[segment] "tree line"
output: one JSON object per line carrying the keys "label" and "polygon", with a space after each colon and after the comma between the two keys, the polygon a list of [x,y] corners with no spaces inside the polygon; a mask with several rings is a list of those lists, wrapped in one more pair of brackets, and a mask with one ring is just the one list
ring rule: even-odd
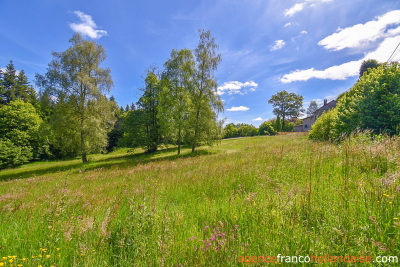
{"label": "tree line", "polygon": [[218,46],[209,31],[199,30],[199,43],[195,49],[172,50],[170,57],[164,64],[162,68],[152,67],[147,70],[141,97],[136,104],[123,108],[118,106],[114,97],[106,97],[113,85],[110,69],[101,67],[107,56],[103,47],[93,41],[87,41],[76,33],[70,40],[71,46],[65,51],[52,53],[53,58],[44,74],[36,74],[35,81],[39,93],[30,85],[23,71],[16,71],[12,61],[4,71],[0,71],[0,169],[22,164],[31,160],[74,157],[80,155],[83,163],[87,162],[87,155],[91,153],[106,152],[113,150],[117,146],[141,147],[150,152],[155,151],[161,146],[177,145],[179,155],[183,145],[190,146],[192,151],[202,144],[211,144],[222,138],[222,122],[218,120],[218,113],[223,111],[223,104],[217,92],[217,82],[214,74],[221,60],[221,55],[217,52]]}

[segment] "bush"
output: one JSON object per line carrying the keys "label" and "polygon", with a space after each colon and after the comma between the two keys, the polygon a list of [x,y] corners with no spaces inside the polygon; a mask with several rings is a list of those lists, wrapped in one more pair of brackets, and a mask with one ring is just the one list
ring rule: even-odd
{"label": "bush", "polygon": [[259,127],[259,135],[276,135],[277,131],[274,129],[274,125],[273,122],[269,121],[264,121]]}
{"label": "bush", "polygon": [[30,147],[24,146],[16,146],[14,143],[7,139],[3,138],[4,139],[0,139],[0,169],[2,169],[20,165],[29,161],[32,157],[32,152]]}
{"label": "bush", "polygon": [[0,169],[3,168],[19,165],[39,156],[41,152],[41,142],[39,136],[39,128],[42,121],[33,105],[20,100],[16,100],[0,107],[0,134],[1,138],[0,149],[1,153],[0,158]]}
{"label": "bush", "polygon": [[309,139],[316,140],[328,140],[332,138],[335,125],[335,121],[337,117],[337,110],[336,108],[323,113],[316,121],[312,126],[311,130],[309,132],[309,136],[308,134]]}

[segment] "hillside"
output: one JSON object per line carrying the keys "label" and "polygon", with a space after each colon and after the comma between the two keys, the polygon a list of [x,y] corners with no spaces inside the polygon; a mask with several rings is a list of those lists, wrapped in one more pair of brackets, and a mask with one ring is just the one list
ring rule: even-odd
{"label": "hillside", "polygon": [[153,154],[133,153],[121,150],[105,155],[89,155],[89,164],[82,164],[79,159],[66,161],[30,163],[14,169],[0,171],[0,262],[33,266],[133,266],[150,266],[237,265],[241,256],[304,255],[364,255],[374,257],[380,255],[398,255],[400,251],[399,231],[400,223],[399,140],[384,139],[372,142],[360,138],[337,145],[307,141],[307,136],[293,134],[224,140],[215,147],[201,147],[193,155],[188,148],[184,148],[180,157],[176,156],[176,148],[165,149]]}

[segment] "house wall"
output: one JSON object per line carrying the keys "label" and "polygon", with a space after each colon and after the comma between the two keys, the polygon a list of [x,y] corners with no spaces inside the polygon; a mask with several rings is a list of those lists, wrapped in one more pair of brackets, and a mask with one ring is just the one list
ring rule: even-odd
{"label": "house wall", "polygon": [[303,130],[304,132],[308,132],[310,129],[315,120],[314,121],[314,116],[310,116],[312,117],[308,117],[304,119],[303,120]]}

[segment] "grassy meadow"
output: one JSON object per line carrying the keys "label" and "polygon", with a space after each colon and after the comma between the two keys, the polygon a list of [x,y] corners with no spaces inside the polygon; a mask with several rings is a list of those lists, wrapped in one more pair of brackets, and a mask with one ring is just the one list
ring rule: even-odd
{"label": "grassy meadow", "polygon": [[105,155],[90,155],[88,164],[82,164],[80,159],[52,162],[36,162],[0,172],[0,266],[125,266],[236,266],[239,256],[306,255],[333,255],[400,256],[400,140],[384,138],[375,141],[360,137],[351,139],[338,145],[308,141],[305,135],[290,134],[225,140],[213,147],[201,147],[193,155],[187,147],[178,158],[176,148],[168,148],[153,154],[121,150]]}

